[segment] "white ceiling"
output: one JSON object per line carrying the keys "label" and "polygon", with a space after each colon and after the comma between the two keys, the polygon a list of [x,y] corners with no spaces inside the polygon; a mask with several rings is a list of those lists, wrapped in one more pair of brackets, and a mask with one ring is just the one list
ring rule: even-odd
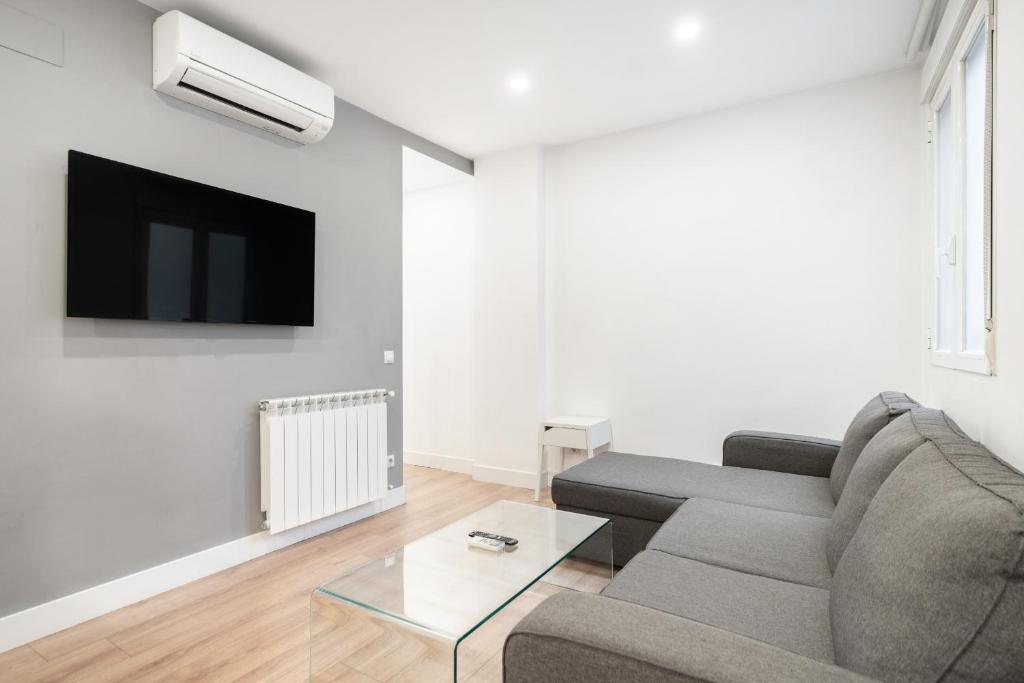
{"label": "white ceiling", "polygon": [[[906,66],[904,53],[921,0],[288,0],[143,0],[159,10],[180,9],[333,85],[338,97],[469,157],[526,144],[557,144]],[[683,21],[698,21],[702,31],[691,43],[679,44],[674,28]],[[516,95],[509,92],[508,81],[518,74],[530,79],[529,91]]]}

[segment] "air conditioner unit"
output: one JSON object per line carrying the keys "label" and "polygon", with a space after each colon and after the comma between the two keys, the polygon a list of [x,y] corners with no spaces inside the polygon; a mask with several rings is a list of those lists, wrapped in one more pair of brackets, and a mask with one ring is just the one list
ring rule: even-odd
{"label": "air conditioner unit", "polygon": [[303,144],[320,141],[332,128],[334,116],[334,94],[332,88],[268,55],[212,28],[179,11],[171,11],[159,17],[153,25],[153,86],[155,90]]}

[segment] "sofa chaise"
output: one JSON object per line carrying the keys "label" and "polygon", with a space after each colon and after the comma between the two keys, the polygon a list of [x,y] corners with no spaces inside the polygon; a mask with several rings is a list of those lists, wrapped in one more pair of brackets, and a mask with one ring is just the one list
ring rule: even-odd
{"label": "sofa chaise", "polygon": [[[506,683],[550,681],[911,681],[1024,680],[1024,477],[965,435],[944,413],[921,406],[905,395],[887,391],[872,399],[856,416],[841,442],[743,431],[726,438],[722,467],[693,462],[610,453],[574,466],[554,479],[552,495],[558,507],[613,519],[616,564],[625,565],[601,594],[564,593],[549,598],[519,623],[505,641],[504,672]],[[608,548],[589,548],[595,556]]]}

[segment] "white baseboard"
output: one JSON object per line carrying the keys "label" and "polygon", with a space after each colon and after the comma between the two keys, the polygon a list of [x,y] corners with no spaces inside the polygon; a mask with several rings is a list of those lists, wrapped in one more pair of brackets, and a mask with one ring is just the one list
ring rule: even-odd
{"label": "white baseboard", "polygon": [[536,472],[518,470],[474,464],[472,474],[474,480],[501,484],[521,488],[534,489],[538,478]]}
{"label": "white baseboard", "polygon": [[472,475],[474,480],[530,489],[535,489],[537,476],[534,472],[489,466],[477,464],[474,459],[413,450],[407,450],[403,452],[404,464],[420,466]]}
{"label": "white baseboard", "polygon": [[0,653],[174,588],[287,546],[350,524],[405,503],[405,486],[390,490],[384,498],[306,525],[273,535],[265,531],[238,539],[62,597],[46,603],[0,618]]}
{"label": "white baseboard", "polygon": [[466,474],[472,474],[474,460],[467,458],[420,451],[406,450],[403,453],[403,463],[413,465],[421,466]]}

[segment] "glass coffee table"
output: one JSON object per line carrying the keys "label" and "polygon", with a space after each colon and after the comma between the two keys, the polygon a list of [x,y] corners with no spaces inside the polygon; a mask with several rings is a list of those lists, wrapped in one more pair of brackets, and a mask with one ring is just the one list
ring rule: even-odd
{"label": "glass coffee table", "polygon": [[[515,502],[499,501],[313,590],[311,598],[310,645],[310,681],[465,681],[483,665],[480,655],[474,658],[470,635],[479,630],[524,592],[557,573],[552,571],[586,541],[605,534],[601,547],[608,547],[607,565],[600,563],[600,572],[612,576],[611,522],[606,519]],[[475,529],[519,539],[514,549],[495,552],[467,546],[466,538]],[[489,655],[500,652],[501,641],[478,645],[475,650],[487,649]]]}

